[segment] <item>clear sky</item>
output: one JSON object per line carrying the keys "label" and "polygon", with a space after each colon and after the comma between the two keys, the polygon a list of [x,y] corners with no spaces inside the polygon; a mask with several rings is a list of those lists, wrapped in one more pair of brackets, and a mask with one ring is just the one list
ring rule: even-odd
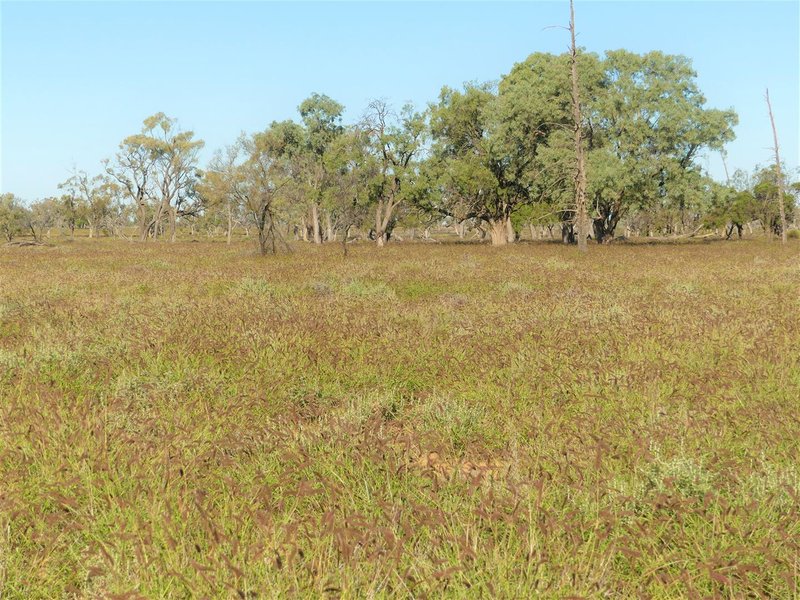
{"label": "clear sky", "polygon": [[[67,178],[73,165],[92,174],[100,172],[102,159],[113,155],[121,139],[140,130],[143,118],[161,110],[206,141],[203,162],[241,133],[263,129],[273,120],[297,117],[296,106],[312,92],[325,93],[346,105],[348,122],[358,119],[370,99],[382,97],[397,105],[409,100],[421,107],[435,99],[442,85],[458,86],[467,81],[496,80],[533,51],[562,52],[568,47],[567,32],[547,26],[568,24],[568,2],[411,2],[293,3],[261,2],[0,2],[2,42],[0,192],[12,192],[29,201],[58,193],[57,184]],[[728,170],[770,161],[772,140],[763,92],[769,85],[785,163],[797,169],[800,132],[800,3],[796,0],[769,2],[608,2],[576,0],[578,43],[593,52],[622,48],[637,52],[656,50],[690,56],[709,107],[736,109],[740,118],[736,141],[729,145]],[[702,160],[714,177],[725,179],[719,155]]]}

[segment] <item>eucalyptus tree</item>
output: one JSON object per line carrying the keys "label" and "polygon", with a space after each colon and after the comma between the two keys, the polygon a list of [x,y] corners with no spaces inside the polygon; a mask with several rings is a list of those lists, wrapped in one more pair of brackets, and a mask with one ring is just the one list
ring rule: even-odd
{"label": "eucalyptus tree", "polygon": [[305,134],[301,126],[291,121],[274,122],[264,131],[249,136],[243,135],[231,146],[213,160],[199,188],[202,195],[213,203],[224,203],[232,211],[243,211],[242,219],[252,219],[258,234],[258,247],[261,254],[275,253],[281,246],[288,248],[283,239],[278,226],[279,214],[285,212],[291,183],[299,178],[297,157],[302,152]]}
{"label": "eucalyptus tree", "polygon": [[785,214],[793,214],[795,199],[791,193],[784,193],[782,172],[780,176],[775,165],[763,168],[757,168],[751,180],[752,192],[754,199],[754,218],[759,220],[765,232],[770,236],[780,236],[784,228]]}
{"label": "eucalyptus tree", "polygon": [[425,114],[415,111],[410,104],[405,104],[398,115],[384,100],[374,100],[369,105],[359,126],[377,167],[369,185],[374,212],[374,223],[371,235],[380,248],[387,243],[397,222],[398,210],[408,201],[413,201],[418,192],[419,163],[424,149],[426,130]]}
{"label": "eucalyptus tree", "polygon": [[64,192],[59,199],[61,206],[61,213],[64,224],[70,232],[70,237],[74,239],[74,232],[82,217],[83,208],[81,204],[81,191],[78,182],[75,178],[69,178],[56,186]]}
{"label": "eucalyptus tree", "polygon": [[355,227],[361,227],[367,219],[372,203],[371,185],[375,182],[380,173],[380,163],[370,150],[369,139],[366,133],[358,127],[350,127],[337,137],[326,154],[326,167],[331,177],[331,184],[326,192],[325,203],[332,221],[328,226],[327,239],[334,240],[337,231],[341,232],[343,248],[346,256],[349,231]]}
{"label": "eucalyptus tree", "polygon": [[430,107],[430,124],[433,144],[429,170],[437,192],[426,197],[427,208],[460,222],[470,219],[480,219],[489,225],[493,245],[502,245],[508,242],[507,224],[511,214],[522,194],[508,193],[514,189],[508,177],[508,167],[517,156],[508,154],[498,140],[497,97],[491,84],[466,84],[463,92],[446,87],[441,90],[438,103]]}
{"label": "eucalyptus tree", "polygon": [[734,137],[733,128],[738,119],[732,110],[705,109],[705,99],[695,83],[696,74],[687,58],[655,52],[639,55],[623,50],[607,52],[603,63],[604,75],[601,93],[597,93],[595,109],[598,116],[592,124],[592,145],[598,150],[588,155],[588,183],[590,200],[593,205],[593,227],[596,240],[602,242],[611,238],[621,218],[633,207],[647,207],[667,197],[669,186],[685,182],[686,173],[696,169],[696,162],[703,149],[719,150]]}
{"label": "eucalyptus tree", "polygon": [[259,236],[259,247],[262,254],[275,253],[282,240],[277,225],[277,213],[280,207],[280,191],[298,177],[297,166],[297,158],[302,149],[304,134],[302,127],[291,121],[273,122],[267,130],[256,134],[245,143],[248,157],[242,168],[242,180],[239,188],[247,208],[253,216]]}
{"label": "eucalyptus tree", "polygon": [[70,210],[74,210],[76,215],[80,215],[81,220],[89,227],[89,238],[95,237],[98,229],[104,227],[109,230],[112,219],[112,213],[115,209],[115,201],[120,197],[121,189],[118,183],[107,175],[99,175],[91,177],[83,170],[75,170],[69,178],[59,185],[69,193],[69,203],[75,203],[74,208],[70,205]]}
{"label": "eucalyptus tree", "polygon": [[298,108],[304,128],[304,137],[294,157],[297,167],[297,174],[305,188],[305,196],[307,200],[314,243],[321,243],[323,238],[320,220],[320,212],[325,210],[329,233],[331,228],[330,207],[323,206],[334,179],[328,167],[329,162],[326,158],[337,138],[345,131],[341,122],[344,106],[324,94],[314,93],[300,104]]}
{"label": "eucalyptus tree", "polygon": [[[506,146],[520,155],[516,169],[516,178],[528,194],[527,202],[546,205],[546,209],[540,209],[534,212],[545,215],[558,215],[562,225],[562,241],[573,242],[577,239],[575,231],[578,221],[576,197],[585,193],[584,183],[580,174],[579,163],[588,171],[588,155],[596,148],[597,98],[602,92],[603,73],[601,60],[596,54],[580,52],[576,47],[574,53],[555,55],[544,53],[532,53],[525,61],[515,64],[511,71],[501,79],[499,87],[500,114]],[[578,161],[578,143],[582,154]]]}
{"label": "eucalyptus tree", "polygon": [[49,238],[51,234],[51,230],[60,226],[63,222],[63,206],[60,200],[55,197],[48,197],[32,203],[29,210],[29,220],[34,233],[34,237],[38,239],[45,235]]}
{"label": "eucalyptus tree", "polygon": [[204,172],[201,180],[198,184],[197,190],[201,197],[204,210],[204,219],[208,222],[221,217],[225,220],[226,230],[225,235],[227,244],[231,244],[233,231],[236,222],[241,219],[242,212],[245,208],[241,190],[242,179],[241,172],[247,142],[243,136],[238,141],[221,151],[217,151]]}
{"label": "eucalyptus tree", "polygon": [[[571,203],[574,198],[568,183],[574,173],[574,150],[569,141],[570,101],[568,64],[564,58],[538,52],[516,66],[501,81],[496,91],[492,84],[466,84],[462,92],[445,87],[441,91],[438,103],[432,106],[430,119],[433,144],[432,169],[438,180],[438,194],[433,197],[434,209],[458,220],[479,219],[488,225],[493,245],[504,245],[516,238],[511,215],[532,202]],[[568,212],[567,205],[560,209]]]}
{"label": "eucalyptus tree", "polygon": [[756,210],[756,199],[750,190],[738,190],[729,185],[713,184],[711,202],[703,218],[705,226],[715,229],[722,229],[726,239],[730,239],[735,230],[739,239],[743,238],[744,226],[755,218]]}
{"label": "eucalyptus tree", "polygon": [[22,233],[25,229],[28,215],[26,209],[15,195],[11,193],[0,194],[0,232],[9,243],[16,236]]}
{"label": "eucalyptus tree", "polygon": [[196,186],[201,173],[197,167],[198,155],[204,144],[202,140],[194,140],[194,131],[181,131],[176,120],[160,112],[145,119],[140,133],[124,138],[114,164],[106,163],[106,172],[119,183],[136,206],[140,240],[157,236],[164,219],[168,219],[170,240],[175,242],[178,217],[197,214],[199,207]]}
{"label": "eucalyptus tree", "polygon": [[156,158],[153,154],[138,136],[129,136],[121,142],[113,163],[107,159],[104,163],[106,173],[117,182],[132,205],[137,224],[139,240],[145,241],[150,233],[150,213],[151,181],[155,167]]}

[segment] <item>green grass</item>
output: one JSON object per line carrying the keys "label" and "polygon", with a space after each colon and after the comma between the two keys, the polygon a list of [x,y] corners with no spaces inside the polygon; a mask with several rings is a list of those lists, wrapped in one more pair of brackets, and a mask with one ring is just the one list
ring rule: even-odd
{"label": "green grass", "polygon": [[48,248],[0,248],[0,598],[109,597],[116,594],[150,598],[429,597],[798,597],[800,558],[800,247],[756,242],[685,245],[592,247],[587,258],[559,245],[522,245],[501,249],[475,245],[356,245],[345,260],[339,247],[298,246],[292,255],[260,259],[248,245],[204,243],[150,244],[81,240]]}

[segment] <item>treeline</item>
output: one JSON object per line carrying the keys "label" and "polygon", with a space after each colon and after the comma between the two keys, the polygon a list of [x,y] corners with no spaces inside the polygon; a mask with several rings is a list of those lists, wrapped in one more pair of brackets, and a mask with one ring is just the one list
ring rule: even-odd
{"label": "treeline", "polygon": [[[348,239],[357,232],[382,247],[401,228],[424,232],[448,226],[462,239],[469,234],[502,246],[525,236],[559,236],[566,244],[576,241],[575,185],[576,159],[569,55],[534,53],[494,84],[467,83],[462,89],[443,88],[437,100],[421,111],[407,105],[397,110],[382,100],[372,101],[356,123],[343,124],[344,106],[325,95],[314,94],[299,105],[299,119],[272,123],[263,131],[244,136],[217,152],[205,169],[200,169],[198,155],[204,143],[161,112],[144,120],[142,131],[126,138],[96,176],[78,170],[60,185],[62,196],[43,199],[26,208],[11,193],[0,196],[0,230],[7,239],[26,232],[38,238],[51,228],[88,229],[90,237],[103,233],[143,240],[162,237],[174,241],[180,228],[223,232],[229,242],[238,227],[257,239],[261,253],[277,252],[291,238],[316,243]],[[776,168],[755,168],[750,175],[738,170],[722,184],[705,175],[698,161],[706,151],[724,152],[724,145],[734,138],[735,112],[707,108],[688,58],[655,52],[641,55],[621,50],[604,54],[578,53],[580,128],[586,167],[586,195],[592,240],[603,243],[617,236],[691,235],[705,229],[730,238],[756,226],[770,233],[781,233]],[[784,189],[785,212],[793,221],[797,182]]]}

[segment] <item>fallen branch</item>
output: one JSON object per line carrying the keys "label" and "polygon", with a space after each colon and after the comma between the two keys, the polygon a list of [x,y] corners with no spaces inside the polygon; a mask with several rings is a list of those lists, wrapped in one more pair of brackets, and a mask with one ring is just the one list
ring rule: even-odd
{"label": "fallen branch", "polygon": [[27,247],[32,246],[51,247],[52,245],[40,241],[34,240],[22,240],[18,241],[9,241],[4,244],[5,247]]}

